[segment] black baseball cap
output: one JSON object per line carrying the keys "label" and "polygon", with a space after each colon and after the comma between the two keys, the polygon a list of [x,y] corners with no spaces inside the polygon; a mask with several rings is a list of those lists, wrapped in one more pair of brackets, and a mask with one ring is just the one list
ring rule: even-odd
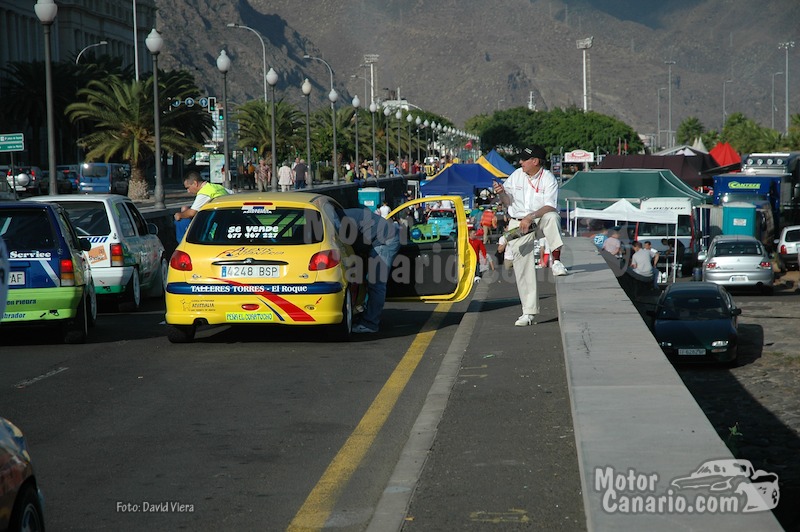
{"label": "black baseball cap", "polygon": [[533,144],[523,149],[520,153],[518,157],[519,160],[527,160],[533,158],[537,158],[542,161],[546,161],[547,157],[546,151],[542,146]]}

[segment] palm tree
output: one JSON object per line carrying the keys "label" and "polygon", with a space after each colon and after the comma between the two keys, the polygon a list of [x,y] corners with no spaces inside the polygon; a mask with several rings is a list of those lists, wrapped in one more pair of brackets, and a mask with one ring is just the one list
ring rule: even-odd
{"label": "palm tree", "polygon": [[[78,143],[88,150],[86,160],[102,159],[106,161],[115,158],[130,162],[132,175],[128,195],[133,199],[147,198],[147,184],[145,178],[145,167],[155,151],[152,77],[142,82],[127,82],[113,75],[103,81],[90,81],[87,87],[78,92],[79,101],[68,106],[67,113],[71,120],[84,120],[92,125],[91,132],[81,138]],[[210,131],[212,120],[203,110],[181,108],[166,113],[161,123],[161,145],[164,150],[187,155],[201,146],[197,133]],[[164,88],[159,93],[174,95],[167,84],[186,87],[186,77],[177,75],[171,78],[166,76]],[[161,108],[168,109],[165,98]]]}
{"label": "palm tree", "polygon": [[[272,123],[270,112],[271,108],[267,108],[265,103],[259,99],[245,103],[237,109],[235,120],[239,122],[239,135],[238,146],[244,150],[256,146],[259,156],[265,156],[272,151],[272,137],[271,133]],[[305,119],[303,114],[295,107],[281,100],[275,103],[276,151],[277,162],[293,158],[295,153],[304,152],[305,140]]]}

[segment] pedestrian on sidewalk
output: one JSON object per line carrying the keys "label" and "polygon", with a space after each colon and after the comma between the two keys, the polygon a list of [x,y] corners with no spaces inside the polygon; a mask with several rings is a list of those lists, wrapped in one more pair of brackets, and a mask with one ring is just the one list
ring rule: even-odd
{"label": "pedestrian on sidewalk", "polygon": [[540,145],[533,145],[524,149],[519,156],[521,167],[516,170],[506,179],[504,185],[495,180],[493,187],[501,202],[506,205],[509,218],[508,230],[519,229],[521,236],[507,243],[514,255],[514,271],[522,307],[522,314],[515,322],[515,326],[528,326],[533,324],[539,311],[538,291],[536,275],[536,263],[534,251],[537,230],[541,231],[547,240],[553,259],[551,270],[555,276],[568,275],[567,268],[560,262],[560,254],[563,243],[561,236],[561,223],[557,208],[558,184],[553,174],[544,167],[547,159],[546,151]]}

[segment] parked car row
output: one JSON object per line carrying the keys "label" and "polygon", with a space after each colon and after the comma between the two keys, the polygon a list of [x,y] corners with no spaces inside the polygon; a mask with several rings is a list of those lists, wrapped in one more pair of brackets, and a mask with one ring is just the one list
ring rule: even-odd
{"label": "parked car row", "polygon": [[97,303],[106,301],[116,305],[126,304],[138,310],[143,295],[162,295],[168,262],[155,225],[147,223],[129,198],[115,195],[69,196],[38,196],[24,201],[0,203],[0,236],[8,249],[8,292],[6,308],[0,321],[0,328],[12,329],[36,326],[58,331],[65,343],[84,343],[97,317]]}

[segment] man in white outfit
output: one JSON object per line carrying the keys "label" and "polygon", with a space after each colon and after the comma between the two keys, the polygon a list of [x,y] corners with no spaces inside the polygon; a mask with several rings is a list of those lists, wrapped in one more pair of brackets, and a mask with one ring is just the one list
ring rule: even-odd
{"label": "man in white outfit", "polygon": [[524,149],[519,156],[521,167],[513,172],[506,180],[504,184],[495,181],[493,187],[501,202],[506,205],[509,218],[508,231],[518,227],[523,236],[507,242],[514,254],[514,271],[523,313],[515,322],[515,326],[529,326],[535,322],[535,316],[539,311],[539,306],[534,251],[537,229],[543,233],[550,249],[553,260],[551,268],[554,275],[561,276],[569,274],[566,268],[560,261],[560,253],[562,245],[560,217],[557,208],[558,183],[553,174],[544,167],[547,157],[544,148],[538,145],[533,145]]}

